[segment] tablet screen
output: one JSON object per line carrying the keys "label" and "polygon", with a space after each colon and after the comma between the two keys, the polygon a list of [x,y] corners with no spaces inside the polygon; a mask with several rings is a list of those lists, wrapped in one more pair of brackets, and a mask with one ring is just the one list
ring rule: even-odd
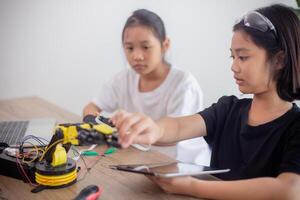
{"label": "tablet screen", "polygon": [[155,164],[149,164],[141,165],[143,164],[135,165],[117,165],[111,166],[112,169],[116,169],[119,170],[132,172],[136,173],[140,173],[148,175],[158,176],[165,177],[188,176],[192,176],[204,174],[211,174],[222,173],[230,171],[229,169],[218,169],[189,163],[175,162],[171,162],[173,163]]}

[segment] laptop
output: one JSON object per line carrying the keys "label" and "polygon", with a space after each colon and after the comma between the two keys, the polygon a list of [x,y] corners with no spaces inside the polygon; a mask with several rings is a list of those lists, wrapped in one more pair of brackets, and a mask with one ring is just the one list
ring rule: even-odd
{"label": "laptop", "polygon": [[30,142],[29,144],[41,146],[43,144],[47,145],[51,139],[54,133],[54,129],[56,124],[56,120],[53,118],[41,118],[37,119],[33,119],[21,121],[0,121],[0,143],[5,143],[9,145],[10,146],[15,146],[20,142],[21,142],[23,138],[29,135],[31,135],[44,139],[41,139],[42,143],[32,139],[28,140]]}

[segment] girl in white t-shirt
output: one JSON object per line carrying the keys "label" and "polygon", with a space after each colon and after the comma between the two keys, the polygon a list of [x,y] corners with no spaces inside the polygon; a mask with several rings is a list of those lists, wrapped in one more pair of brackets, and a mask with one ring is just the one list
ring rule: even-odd
{"label": "girl in white t-shirt", "polygon": [[[182,116],[196,113],[202,110],[202,92],[195,78],[189,73],[176,68],[165,61],[164,56],[170,45],[170,41],[166,36],[164,24],[160,17],[154,13],[145,9],[135,10],[127,20],[122,33],[122,41],[125,54],[128,62],[131,68],[127,68],[117,74],[100,88],[100,92],[98,96],[84,108],[83,115],[96,115],[102,111],[109,112],[113,112],[119,109],[123,109],[133,112],[141,112],[151,116],[155,121],[166,116]],[[202,138],[196,138],[196,139],[184,141],[177,145],[177,159],[189,162],[195,162],[203,164],[209,164],[210,156],[205,153],[206,156],[198,152],[209,152],[208,147]],[[172,147],[153,147],[156,149],[173,157],[175,157],[176,150],[175,145]]]}

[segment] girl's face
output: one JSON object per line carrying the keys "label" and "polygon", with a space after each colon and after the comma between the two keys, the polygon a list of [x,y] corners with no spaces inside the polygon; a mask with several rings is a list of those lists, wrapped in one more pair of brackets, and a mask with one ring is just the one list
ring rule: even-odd
{"label": "girl's face", "polygon": [[159,66],[163,65],[163,58],[164,54],[167,50],[169,45],[167,39],[161,46],[160,39],[156,38],[151,29],[145,26],[132,26],[134,27],[129,27],[125,29],[123,41],[123,46],[127,59],[129,63],[136,72],[141,75],[146,75],[156,70]]}
{"label": "girl's face", "polygon": [[262,48],[257,46],[253,43],[251,39],[245,32],[241,31],[235,31],[232,38],[231,47],[231,55],[233,59],[231,70],[233,71],[235,79],[240,91],[245,94],[262,94],[267,92],[271,90],[275,90],[275,85],[276,85],[271,76],[271,67],[269,63],[267,58],[267,54],[266,50]]}

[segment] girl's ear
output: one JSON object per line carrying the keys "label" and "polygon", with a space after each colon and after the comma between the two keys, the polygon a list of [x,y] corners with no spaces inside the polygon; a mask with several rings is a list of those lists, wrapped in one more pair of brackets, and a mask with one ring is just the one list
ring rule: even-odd
{"label": "girl's ear", "polygon": [[162,53],[165,54],[168,50],[170,46],[170,40],[171,39],[167,38],[163,41],[162,46]]}
{"label": "girl's ear", "polygon": [[275,55],[273,60],[274,64],[274,65],[276,68],[276,70],[279,70],[283,68],[284,66],[284,61],[285,53],[282,51],[279,52]]}

